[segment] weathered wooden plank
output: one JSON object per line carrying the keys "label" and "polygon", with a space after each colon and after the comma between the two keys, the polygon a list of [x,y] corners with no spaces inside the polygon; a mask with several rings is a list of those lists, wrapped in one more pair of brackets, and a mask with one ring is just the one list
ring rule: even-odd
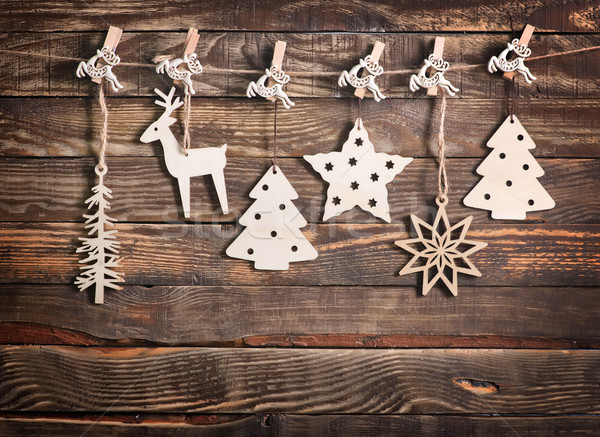
{"label": "weathered wooden plank", "polygon": [[600,410],[600,351],[493,350],[477,349],[421,349],[395,350],[187,348],[84,348],[61,346],[2,346],[0,350],[0,408],[4,411],[77,411],[126,412],[142,410],[150,412],[253,413],[257,412],[336,413],[406,414],[423,413],[509,413],[554,414],[574,413],[597,414]]}
{"label": "weathered wooden plank", "polygon": [[[97,153],[102,117],[97,101],[91,98],[0,98],[0,156],[15,157],[86,157]],[[600,99],[571,99],[523,100],[516,102],[516,112],[536,144],[535,155],[541,157],[600,157],[600,124],[596,115],[600,110]],[[272,106],[256,100],[220,98],[194,99],[190,127],[193,146],[228,144],[228,156],[270,157],[272,152]],[[349,99],[307,99],[299,101],[292,111],[278,111],[278,151],[281,156],[298,157],[339,147],[357,115],[356,101]],[[379,151],[417,157],[433,156],[432,145],[437,137],[438,124],[426,121],[439,109],[438,103],[430,99],[390,99],[377,103],[367,99],[362,105],[364,118],[371,139]],[[508,114],[507,102],[502,100],[455,99],[449,103],[445,126],[446,150],[449,157],[478,157],[487,155],[486,141]],[[109,112],[109,156],[163,156],[159,143],[144,144],[139,141],[141,134],[162,112],[152,98],[112,99],[108,100]],[[179,123],[171,129],[181,142],[183,112],[178,112]]]}
{"label": "weathered wooden plank", "polygon": [[600,344],[600,302],[596,297],[600,289],[592,287],[575,288],[555,287],[462,287],[458,298],[452,299],[445,293],[433,293],[424,298],[411,287],[310,287],[234,287],[155,287],[127,286],[122,290],[110,294],[103,306],[91,305],[89,293],[78,293],[74,286],[24,285],[3,285],[0,297],[0,343],[95,345],[125,345],[169,344],[318,347],[433,347],[598,348]]}
{"label": "weathered wooden plank", "polygon": [[[353,224],[318,225],[313,223],[302,230],[319,252],[319,258],[313,261],[292,264],[289,271],[255,271],[251,262],[224,257],[225,249],[241,230],[237,225],[191,225],[117,224],[124,259],[122,271],[128,284],[141,285],[305,285],[417,285],[417,275],[398,276],[399,269],[409,260],[408,254],[393,245],[394,240],[407,238],[405,223],[387,225]],[[600,276],[600,225],[510,225],[495,223],[491,225],[473,225],[468,233],[472,240],[488,242],[489,246],[470,257],[483,274],[481,278],[461,276],[460,286],[598,286]],[[0,283],[34,283],[71,284],[78,272],[79,255],[75,253],[77,238],[83,234],[83,224],[21,223],[3,223],[0,230]]]}
{"label": "weathered wooden plank", "polygon": [[109,24],[123,27],[127,30],[179,30],[191,27],[208,30],[329,31],[364,32],[435,31],[509,31],[521,28],[528,23],[536,26],[536,31],[599,32],[599,7],[597,1],[575,2],[562,0],[549,2],[530,0],[515,2],[505,0],[487,4],[471,0],[458,4],[432,1],[367,1],[352,3],[336,1],[325,2],[317,0],[244,2],[211,0],[198,3],[166,3],[159,1],[100,1],[73,6],[73,2],[59,1],[44,2],[35,8],[23,8],[19,1],[6,1],[0,16],[0,27],[5,31],[24,31],[105,30]]}
{"label": "weathered wooden plank", "polygon": [[[335,76],[294,76],[286,88],[291,97],[353,97],[352,89],[337,87],[337,74],[355,64],[358,58],[370,52],[375,36],[354,34],[271,34],[236,32],[219,33],[201,33],[197,54],[207,70],[194,83],[199,96],[244,96],[249,80],[255,80],[270,62],[275,41],[284,39],[287,43],[284,70],[292,72],[334,72]],[[0,95],[28,96],[88,96],[97,92],[97,86],[88,79],[78,79],[75,75],[77,61],[4,53],[0,60],[0,71],[7,72],[0,77]],[[600,94],[600,49],[566,58],[551,58],[527,63],[538,80],[531,86],[518,80],[516,94],[520,98],[598,98]],[[124,87],[118,96],[150,96],[156,87],[164,89],[168,85],[163,75],[156,74],[151,63],[152,57],[168,53],[180,53],[185,33],[144,32],[140,33],[124,33],[118,52],[124,62],[149,64],[145,67],[121,65],[114,70]],[[90,57],[101,44],[105,35],[98,33],[0,34],[0,45],[6,50],[76,58]],[[387,34],[375,37],[387,45],[380,61],[386,70],[418,69],[424,56],[432,50],[433,34]],[[455,35],[446,38],[445,58],[453,64],[484,64],[505,47],[510,35],[501,34],[471,35]],[[448,71],[445,76],[461,89],[460,98],[506,98],[511,84],[499,75],[492,75],[482,66],[478,68]],[[600,34],[578,35],[538,35],[533,36],[530,46],[536,55],[541,55],[600,45]],[[411,72],[393,75],[384,75],[378,79],[379,87],[390,97],[424,98],[422,93],[413,94],[407,89]],[[256,70],[256,73],[210,73],[211,67],[239,70]]]}
{"label": "weathered wooden plank", "polygon": [[483,435],[491,437],[511,435],[521,435],[545,437],[551,435],[588,436],[597,434],[600,423],[598,416],[553,416],[531,417],[499,416],[403,415],[309,415],[260,413],[249,415],[202,415],[196,414],[174,415],[161,414],[111,415],[51,415],[47,413],[35,417],[6,413],[0,417],[0,435],[7,437],[33,435],[40,437],[73,436],[99,437],[112,436],[181,437],[210,437],[214,436],[253,437],[284,436],[288,437],[325,436],[337,437],[392,436],[430,437],[435,436],[474,436]]}
{"label": "weathered wooden plank", "polygon": [[[91,159],[0,159],[0,207],[2,221],[80,221],[85,210],[84,200],[89,196],[89,189],[95,183],[93,169],[95,162]],[[110,170],[105,180],[113,192],[111,215],[121,222],[166,222],[183,220],[177,183],[167,171],[162,157],[144,158],[109,158],[108,163]],[[539,159],[546,173],[540,180],[558,205],[553,209],[528,214],[528,222],[561,223],[598,223],[600,219],[600,201],[597,195],[597,182],[600,175],[600,160]],[[221,215],[212,180],[208,177],[192,178],[192,220],[213,223],[231,223],[244,212],[254,200],[248,197],[248,192],[262,176],[270,164],[269,159],[229,158],[225,172],[231,214]],[[431,211],[432,196],[437,192],[437,165],[435,159],[419,159],[410,164],[392,183],[388,184],[390,209],[393,220],[400,221],[409,213],[424,215]],[[301,197],[294,201],[309,222],[321,222],[327,186],[303,159],[286,159],[281,166]],[[481,159],[454,159],[447,165],[454,195],[448,212],[458,215],[473,214],[476,223],[498,223],[491,219],[488,211],[465,208],[461,200],[481,178],[474,171]],[[352,211],[335,218],[335,222],[380,223],[378,219],[356,207]]]}

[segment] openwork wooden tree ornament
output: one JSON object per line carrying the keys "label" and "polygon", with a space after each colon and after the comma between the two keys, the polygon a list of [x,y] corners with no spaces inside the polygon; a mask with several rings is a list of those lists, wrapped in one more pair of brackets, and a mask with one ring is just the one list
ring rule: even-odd
{"label": "openwork wooden tree ornament", "polygon": [[226,164],[226,157],[227,143],[220,147],[210,147],[187,149],[182,148],[169,127],[177,121],[171,114],[183,104],[178,97],[173,100],[176,87],[172,87],[168,95],[155,88],[155,92],[163,99],[154,101],[159,106],[164,108],[163,114],[145,130],[140,139],[144,143],[149,143],[155,141],[160,141],[163,148],[165,163],[170,174],[177,179],[185,218],[190,218],[191,213],[190,190],[190,178],[198,176],[211,175],[215,186],[223,214],[229,214],[224,173],[224,168]]}
{"label": "openwork wooden tree ornament", "polygon": [[[531,84],[536,78],[530,71],[528,67],[524,64],[525,59],[531,55],[531,51],[528,47],[529,41],[535,29],[532,25],[527,25],[520,39],[514,39],[507,44],[507,48],[502,51],[498,57],[492,56],[488,63],[488,71],[492,74],[499,70],[504,72],[504,78],[511,80],[516,72],[520,73],[524,78],[527,83]],[[507,59],[510,53],[514,53],[517,57],[509,62]]]}
{"label": "openwork wooden tree ornament", "polygon": [[[75,252],[80,253],[86,253],[87,257],[78,262],[88,265],[79,267],[83,272],[76,278],[75,283],[80,291],[95,286],[95,295],[94,302],[98,304],[104,303],[105,288],[121,289],[118,283],[123,282],[122,277],[114,270],[120,267],[121,258],[118,257],[118,243],[115,235],[118,231],[108,229],[114,226],[115,220],[107,215],[107,210],[111,208],[109,201],[112,197],[111,190],[104,185],[104,177],[108,170],[105,159],[107,143],[108,119],[108,110],[104,96],[104,90],[102,80],[105,76],[115,90],[116,77],[110,75],[110,67],[103,75],[92,76],[94,81],[100,84],[99,101],[103,117],[103,122],[98,163],[95,167],[95,172],[99,179],[98,184],[92,188],[93,195],[86,200],[87,209],[96,209],[95,213],[83,215],[86,220],[85,228],[89,230],[87,238],[81,238],[82,244]],[[116,48],[122,33],[120,29],[111,26],[108,33],[103,48],[111,48],[112,53]],[[77,73],[78,77],[82,77],[79,73],[83,67],[80,63]]]}
{"label": "openwork wooden tree ornament", "polygon": [[321,153],[314,155],[305,155],[304,157],[329,185],[327,192],[327,199],[324,210],[323,220],[327,220],[357,206],[379,218],[389,223],[391,219],[389,210],[387,186],[413,159],[375,151],[374,146],[369,139],[368,133],[363,124],[362,120],[358,118],[340,152]]}
{"label": "openwork wooden tree ornament", "polygon": [[463,200],[464,204],[469,207],[491,211],[491,217],[495,219],[508,219],[521,220],[526,219],[526,212],[552,209],[555,205],[554,201],[537,179],[544,175],[544,171],[529,151],[535,148],[535,144],[522,125],[517,117],[510,114],[503,123],[488,141],[487,146],[493,149],[475,171],[483,178],[479,182]]}
{"label": "openwork wooden tree ornament", "polygon": [[249,260],[254,262],[254,268],[260,270],[289,270],[289,262],[296,262],[317,259],[318,253],[300,230],[308,224],[300,212],[292,202],[298,195],[281,170],[278,166],[272,166],[268,170],[250,193],[250,197],[256,200],[240,218],[239,223],[246,227],[226,250],[226,254],[233,258]]}
{"label": "openwork wooden tree ornament", "polygon": [[448,182],[445,165],[444,123],[446,108],[446,97],[442,89],[442,97],[438,143],[439,172],[438,177],[438,194],[436,201],[438,208],[432,225],[428,224],[415,215],[411,215],[411,221],[417,233],[417,238],[396,241],[395,244],[410,253],[412,257],[399,273],[401,275],[423,272],[422,294],[426,295],[437,282],[441,281],[455,297],[458,293],[458,273],[479,277],[481,274],[468,257],[488,244],[467,239],[467,233],[473,216],[467,217],[455,225],[451,225],[445,209],[448,203]]}

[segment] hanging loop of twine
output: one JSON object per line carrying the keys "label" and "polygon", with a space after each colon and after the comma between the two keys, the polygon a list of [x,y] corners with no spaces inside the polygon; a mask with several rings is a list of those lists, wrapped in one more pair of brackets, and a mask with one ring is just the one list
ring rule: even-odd
{"label": "hanging loop of twine", "polygon": [[107,144],[108,118],[108,111],[104,91],[105,81],[101,81],[100,85],[98,99],[103,117],[103,123],[101,131],[101,144],[99,152],[98,161],[98,167],[101,172],[106,172],[106,164],[105,159]]}
{"label": "hanging loop of twine", "polygon": [[273,134],[273,154],[272,158],[273,172],[275,175],[277,172],[276,168],[277,148],[277,114],[278,100],[275,100],[274,105],[274,113]]}
{"label": "hanging loop of twine", "polygon": [[444,128],[444,124],[447,104],[446,95],[443,89],[439,89],[442,97],[440,112],[440,122],[438,138],[438,157],[439,161],[438,182],[438,206],[440,203],[445,204],[447,201],[447,197],[449,186],[445,162],[445,149]]}
{"label": "hanging loop of twine", "polygon": [[185,156],[189,156],[190,142],[190,137],[189,128],[191,113],[191,95],[186,92],[184,99],[184,108],[185,112],[184,121],[184,130],[183,145],[183,149]]}
{"label": "hanging loop of twine", "polygon": [[515,85],[516,87],[515,81],[516,75],[513,75],[512,80],[512,82],[510,88],[510,98],[511,102],[510,103],[510,111],[511,123],[514,122],[514,117],[515,97]]}
{"label": "hanging loop of twine", "polygon": [[[358,100],[358,119],[362,120],[361,115],[362,98],[359,97]],[[358,129],[359,131],[360,129],[360,123]]]}

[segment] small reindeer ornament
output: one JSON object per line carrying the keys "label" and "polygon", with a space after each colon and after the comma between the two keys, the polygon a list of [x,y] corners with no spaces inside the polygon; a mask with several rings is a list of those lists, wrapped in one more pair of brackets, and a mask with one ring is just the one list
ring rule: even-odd
{"label": "small reindeer ornament", "polygon": [[[169,77],[173,79],[182,81],[184,85],[184,93],[194,95],[195,92],[191,78],[193,74],[202,74],[203,68],[195,53],[188,55],[184,55],[183,58],[178,58],[173,60],[165,59],[158,64],[155,72],[163,74],[166,72]],[[187,69],[180,69],[179,66],[185,66]]]}
{"label": "small reindeer ornament", "polygon": [[178,96],[173,102],[175,87],[172,87],[167,96],[156,88],[155,92],[164,100],[156,100],[155,104],[166,109],[160,118],[149,126],[140,138],[143,143],[148,143],[159,140],[163,147],[165,163],[170,174],[177,179],[185,218],[189,218],[191,210],[190,203],[190,178],[196,176],[211,175],[215,186],[223,214],[228,214],[228,206],[224,176],[223,170],[226,165],[226,157],[227,143],[220,147],[210,147],[189,149],[187,155],[171,131],[170,126],[176,122],[176,118],[171,117],[172,112],[183,105]]}
{"label": "small reindeer ornament", "polygon": [[[453,86],[448,80],[444,78],[443,74],[449,67],[449,63],[440,58],[436,59],[434,54],[432,54],[424,60],[424,64],[417,75],[413,74],[410,78],[409,87],[412,92],[416,92],[420,87],[427,88],[439,87],[444,88],[452,97],[460,90]],[[431,77],[427,76],[427,71],[431,67],[436,71]]]}
{"label": "small reindeer ornament", "polygon": [[[369,55],[362,59],[359,60],[359,64],[356,64],[349,72],[344,70],[339,77],[338,84],[341,87],[347,86],[348,82],[352,86],[358,89],[365,88],[373,93],[374,100],[378,102],[386,97],[380,90],[378,86],[375,82],[375,79],[383,73],[383,67],[381,66]],[[358,73],[363,67],[368,74],[358,78]]]}
{"label": "small reindeer ornament", "polygon": [[[77,77],[80,78],[84,77],[87,73],[91,78],[96,79],[106,78],[111,85],[112,89],[116,92],[123,88],[115,75],[112,71],[112,67],[119,64],[120,60],[119,56],[115,52],[110,50],[108,47],[104,46],[101,50],[97,48],[97,54],[90,58],[87,62],[81,61],[78,66],[76,73]],[[100,68],[96,67],[96,62],[101,58],[106,64]]]}
{"label": "small reindeer ornament", "polygon": [[[507,48],[502,51],[498,57],[494,56],[491,57],[488,63],[488,70],[490,73],[494,73],[499,69],[504,72],[511,72],[516,71],[523,75],[526,82],[530,84],[537,78],[532,75],[529,69],[524,63],[524,60],[531,55],[531,50],[524,44],[519,44],[519,40],[515,38],[511,42],[507,44]],[[507,58],[510,52],[514,52],[518,57],[509,62]]]}
{"label": "small reindeer ornament", "polygon": [[[283,70],[278,69],[277,65],[273,64],[270,69],[265,69],[265,74],[259,78],[257,82],[252,81],[248,84],[246,95],[250,98],[254,97],[257,94],[267,99],[275,97],[282,101],[283,104],[286,109],[289,109],[296,104],[291,101],[283,89],[281,87],[289,82],[290,78]],[[265,86],[266,83],[269,78],[273,79],[276,83],[271,86]]]}

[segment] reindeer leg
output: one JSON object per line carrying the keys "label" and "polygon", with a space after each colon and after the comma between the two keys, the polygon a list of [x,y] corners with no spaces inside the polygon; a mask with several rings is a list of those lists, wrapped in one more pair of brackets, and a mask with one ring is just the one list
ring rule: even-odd
{"label": "reindeer leg", "polygon": [[488,71],[491,73],[495,73],[497,70],[497,63],[498,59],[494,56],[492,56],[489,61],[488,64]]}
{"label": "reindeer leg", "polygon": [[228,203],[223,169],[221,169],[212,173],[211,172],[212,177],[217,193],[217,194],[222,211],[223,214],[228,214],[229,212],[228,207]]}
{"label": "reindeer leg", "polygon": [[253,81],[251,82],[250,82],[247,88],[246,94],[248,98],[251,98],[255,96],[256,85],[254,81]]}
{"label": "reindeer leg", "polygon": [[186,218],[190,218],[191,209],[190,204],[190,177],[181,177],[177,178],[179,187],[180,195],[185,219]]}

